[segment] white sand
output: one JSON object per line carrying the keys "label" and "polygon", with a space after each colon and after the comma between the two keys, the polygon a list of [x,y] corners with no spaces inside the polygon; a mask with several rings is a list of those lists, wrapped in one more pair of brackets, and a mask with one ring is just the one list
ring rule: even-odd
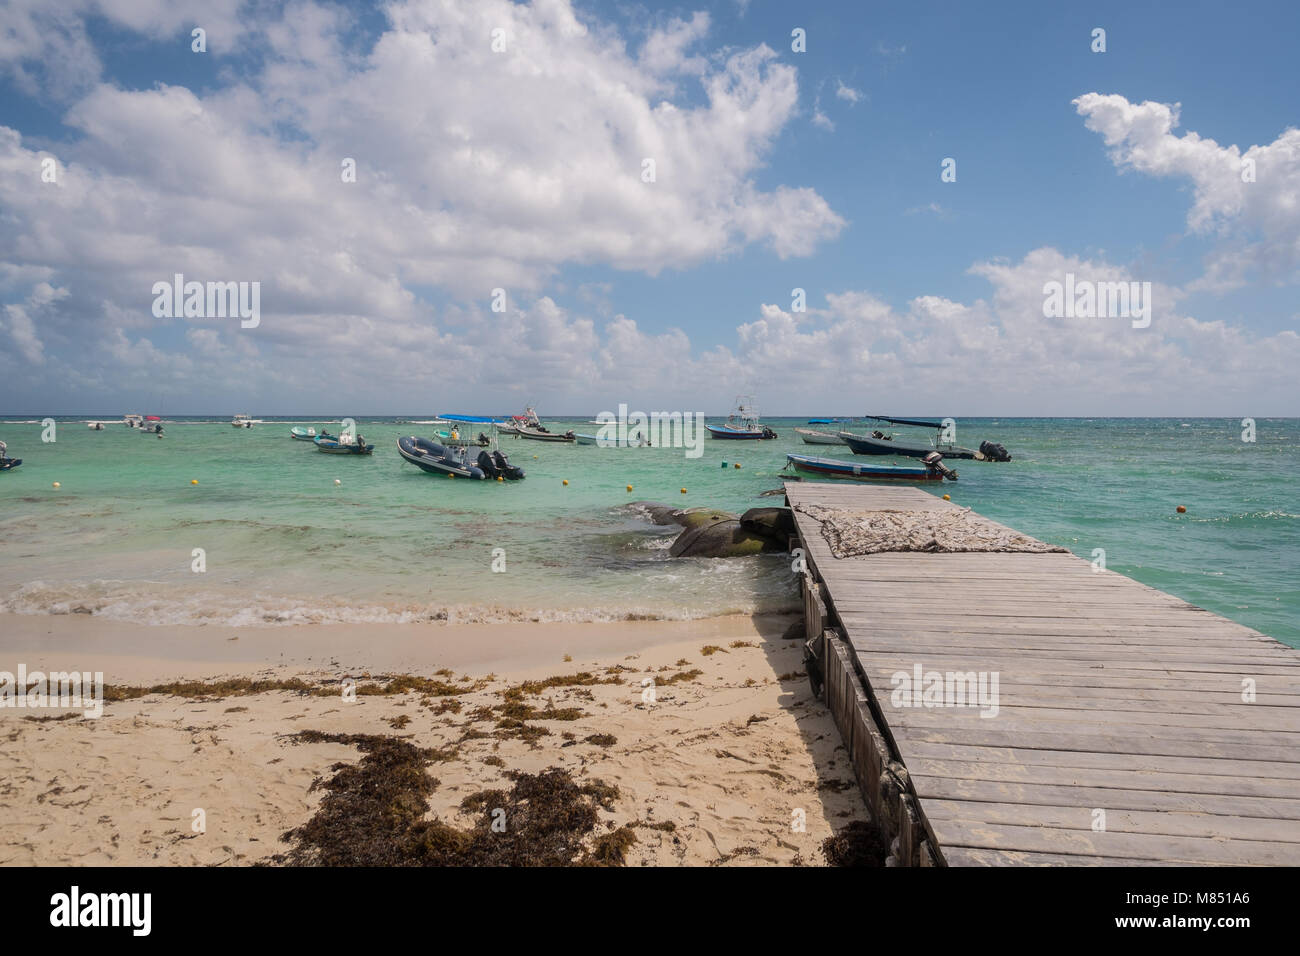
{"label": "white sand", "polygon": [[[30,720],[55,713],[0,709],[0,864],[248,864],[288,849],[279,836],[310,818],[322,795],[308,789],[333,763],[361,758],[354,746],[292,743],[286,736],[308,728],[329,733],[397,734],[429,748],[459,742],[468,728],[493,733],[496,720],[471,720],[475,709],[502,704],[501,691],[520,682],[587,671],[605,678],[618,665],[623,683],[556,688],[527,699],[536,709],[577,707],[586,715],[574,721],[530,720],[551,732],[535,744],[492,736],[462,741],[457,759],[428,768],[441,782],[431,798],[431,814],[464,828],[472,821],[457,809],[462,797],[485,788],[509,789],[504,771],[565,767],[579,780],[600,779],[621,789],[613,812],[600,814],[609,829],[633,822],[673,823],[673,831],[639,827],[627,864],[821,864],[820,841],[867,813],[825,706],[811,698],[806,678],[777,679],[801,669],[799,644],[780,637],[791,619],[735,616],[702,621],[559,624],[320,626],[281,628],[139,627],[84,617],[26,617],[0,615],[0,668],[103,670],[107,683],[120,685],[258,675],[334,682],[347,675],[408,673],[431,677],[440,668],[489,681],[481,689],[459,696],[460,712],[434,713],[443,697],[421,702],[421,695],[363,696],[354,701],[280,691],[202,700],[153,695],[107,705],[99,720]],[[641,681],[694,669],[701,675],[657,689],[654,703],[643,702]],[[618,742],[606,748],[584,740],[594,734],[612,734]],[[205,811],[206,833],[191,832],[194,809]],[[389,722],[403,715],[411,720],[398,730]]]}

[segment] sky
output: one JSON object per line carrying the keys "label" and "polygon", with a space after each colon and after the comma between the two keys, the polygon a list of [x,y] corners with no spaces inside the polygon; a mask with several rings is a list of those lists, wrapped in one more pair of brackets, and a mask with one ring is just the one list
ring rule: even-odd
{"label": "sky", "polygon": [[[0,0],[0,414],[406,414],[518,412],[527,403],[553,415],[631,409],[724,412],[745,392],[769,415],[1275,416],[1300,414],[1300,75],[1294,63],[1300,3],[738,2],[671,5],[573,0],[398,0],[382,4],[209,0]],[[155,289],[180,273],[187,282],[258,283],[257,322],[162,305]],[[1151,305],[1145,321],[1104,309],[1045,315],[1046,289],[1124,282]]]}

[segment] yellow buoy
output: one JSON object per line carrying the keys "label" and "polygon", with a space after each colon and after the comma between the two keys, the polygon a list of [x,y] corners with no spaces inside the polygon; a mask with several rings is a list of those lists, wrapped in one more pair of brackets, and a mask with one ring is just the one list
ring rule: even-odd
{"label": "yellow buoy", "polygon": [[533,456],[533,460],[538,460],[538,456],[536,455]]}
{"label": "yellow buoy", "polygon": [[501,482],[505,481],[503,480],[505,479],[501,476],[497,476],[496,481]]}
{"label": "yellow buoy", "polygon": [[739,463],[735,463],[733,467],[737,470],[741,468],[741,464]]}
{"label": "yellow buoy", "polygon": [[633,485],[629,484],[626,487],[626,491],[631,492],[633,489]]}
{"label": "yellow buoy", "polygon": [[685,494],[687,493],[687,489],[683,487],[683,488],[679,489],[681,494]]}
{"label": "yellow buoy", "polygon": [[566,478],[563,482],[562,482],[564,486],[568,486],[569,482]]}
{"label": "yellow buoy", "polygon": [[192,479],[191,482],[192,485],[196,485],[198,484],[198,480],[196,479]]}
{"label": "yellow buoy", "polygon": [[1181,514],[1186,512],[1186,507],[1182,505],[1178,505],[1176,509],[1177,513]]}
{"label": "yellow buoy", "polygon": [[[56,489],[60,488],[61,486],[60,482],[55,481],[52,486]],[[630,491],[630,487],[629,485],[629,489]]]}
{"label": "yellow buoy", "polygon": [[944,494],[943,496],[943,500],[948,501],[952,500],[949,494]]}

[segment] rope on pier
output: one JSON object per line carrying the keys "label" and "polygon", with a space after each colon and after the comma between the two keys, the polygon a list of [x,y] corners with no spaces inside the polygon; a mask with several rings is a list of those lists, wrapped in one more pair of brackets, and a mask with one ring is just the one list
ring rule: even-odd
{"label": "rope on pier", "polygon": [[1066,548],[1055,546],[993,523],[967,509],[936,511],[878,510],[866,511],[830,508],[825,506],[800,503],[793,508],[820,523],[822,534],[835,557],[840,558],[883,552],[1068,552]]}

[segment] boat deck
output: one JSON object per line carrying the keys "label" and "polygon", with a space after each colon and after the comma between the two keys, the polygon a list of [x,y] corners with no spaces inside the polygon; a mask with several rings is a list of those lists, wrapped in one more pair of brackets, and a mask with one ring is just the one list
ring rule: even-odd
{"label": "boat deck", "polygon": [[[791,482],[784,486],[809,563],[809,580],[824,608],[827,640],[851,665],[856,692],[827,673],[827,696],[869,802],[902,829],[904,865],[1038,865],[1300,864],[1300,653],[1271,638],[1075,556],[1061,553],[887,553],[836,559],[814,519],[796,509],[805,503],[854,510],[939,510],[959,507],[919,489]],[[916,706],[916,699],[892,700],[896,674],[914,675],[918,665],[924,673],[984,673],[998,676],[997,715],[982,717],[978,707]],[[888,775],[902,790],[894,811],[879,790]]]}

